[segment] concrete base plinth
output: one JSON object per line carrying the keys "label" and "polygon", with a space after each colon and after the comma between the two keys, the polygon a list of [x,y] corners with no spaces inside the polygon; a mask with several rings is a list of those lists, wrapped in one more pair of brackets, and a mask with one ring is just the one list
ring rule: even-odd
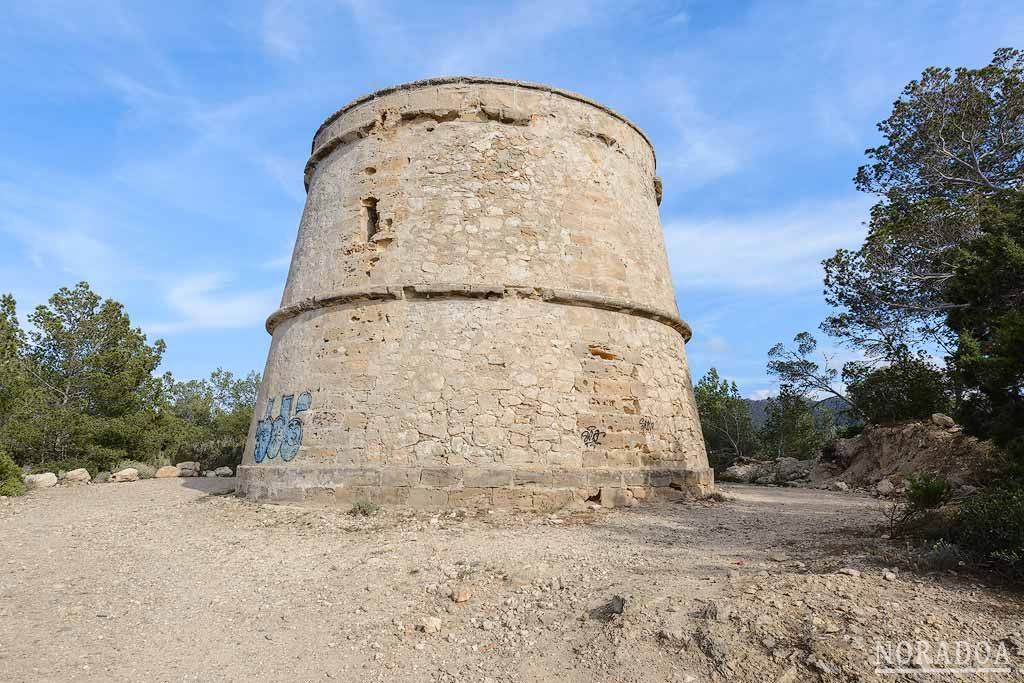
{"label": "concrete base plinth", "polygon": [[238,492],[250,500],[348,507],[356,500],[366,499],[385,506],[421,509],[467,508],[472,509],[509,509],[529,511],[550,511],[559,509],[574,501],[595,501],[606,507],[626,507],[651,498],[699,498],[713,490],[713,471],[709,468],[701,470],[668,468],[656,469],[565,469],[551,468],[532,470],[502,467],[308,467],[251,465],[238,467]]}

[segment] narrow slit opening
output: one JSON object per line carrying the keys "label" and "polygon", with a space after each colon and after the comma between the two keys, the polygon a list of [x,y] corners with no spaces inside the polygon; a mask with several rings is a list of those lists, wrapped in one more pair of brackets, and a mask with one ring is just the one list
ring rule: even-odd
{"label": "narrow slit opening", "polygon": [[369,197],[362,200],[362,209],[367,241],[371,241],[379,230],[379,216],[377,208],[377,199],[373,197]]}

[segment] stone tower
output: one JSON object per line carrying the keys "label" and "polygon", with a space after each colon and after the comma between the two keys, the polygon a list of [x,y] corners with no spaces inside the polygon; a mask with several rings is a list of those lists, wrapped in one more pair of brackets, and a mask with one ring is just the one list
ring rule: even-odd
{"label": "stone tower", "polygon": [[272,342],[239,477],[239,491],[254,499],[349,503],[363,497],[388,505],[555,509],[572,500],[598,500],[607,505],[627,505],[650,496],[700,495],[712,487],[684,349],[691,329],[679,318],[658,213],[661,191],[652,144],[634,123],[585,97],[542,85],[487,78],[426,79],[360,97],[328,118],[316,133],[304,175],[308,195],[280,308],[266,321]]}

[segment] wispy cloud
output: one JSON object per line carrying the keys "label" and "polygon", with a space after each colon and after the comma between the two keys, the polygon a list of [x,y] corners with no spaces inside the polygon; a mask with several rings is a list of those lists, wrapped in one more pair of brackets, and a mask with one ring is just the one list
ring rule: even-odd
{"label": "wispy cloud", "polygon": [[199,329],[214,328],[218,329],[247,327],[258,325],[275,309],[281,294],[276,287],[250,290],[242,284],[243,290],[232,289],[229,277],[222,273],[204,273],[185,276],[167,290],[166,305],[180,316],[174,320],[144,324],[145,330],[153,335],[179,333]]}
{"label": "wispy cloud", "polygon": [[821,261],[841,246],[854,246],[863,238],[864,230],[862,224],[868,214],[870,199],[865,196],[848,199],[802,204],[789,208],[733,217],[714,217],[706,219],[676,219],[665,226],[666,240],[675,283],[683,288],[734,291],[769,290],[780,294],[819,286],[821,282]]}
{"label": "wispy cloud", "polygon": [[288,0],[271,0],[264,5],[261,25],[263,44],[273,56],[290,60],[296,60],[301,56],[305,48],[309,47],[310,33],[308,10],[309,4]]}
{"label": "wispy cloud", "polygon": [[753,146],[752,133],[748,127],[737,122],[714,117],[701,107],[696,96],[687,82],[678,78],[662,80],[654,86],[662,105],[669,114],[674,135],[667,140],[669,146],[659,149],[659,171],[692,188],[735,172],[745,165],[749,160]]}

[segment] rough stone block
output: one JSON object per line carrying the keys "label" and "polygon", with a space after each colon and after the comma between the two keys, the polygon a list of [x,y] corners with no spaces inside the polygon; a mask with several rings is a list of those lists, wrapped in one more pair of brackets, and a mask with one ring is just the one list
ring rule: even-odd
{"label": "rough stone block", "polygon": [[417,509],[436,509],[448,506],[448,492],[440,489],[420,487],[416,487],[409,490],[406,502],[407,506]]}
{"label": "rough stone block", "polygon": [[462,468],[440,467],[426,467],[421,470],[420,485],[426,487],[451,487],[458,486],[462,481],[463,472]]}
{"label": "rough stone block", "polygon": [[571,502],[573,498],[573,492],[569,489],[548,489],[534,491],[532,497],[532,508],[541,512],[549,512],[561,509]]}
{"label": "rough stone block", "polygon": [[381,485],[385,487],[410,487],[418,485],[422,474],[418,468],[384,468],[381,473]]}
{"label": "rough stone block", "polygon": [[490,468],[468,467],[464,469],[463,484],[466,488],[479,487],[507,487],[512,485],[513,479],[513,470],[506,468]]}
{"label": "rough stone block", "polygon": [[628,488],[620,488],[602,487],[600,494],[600,503],[604,508],[631,507],[636,503],[636,500]]}
{"label": "rough stone block", "polygon": [[449,507],[462,507],[474,509],[488,508],[492,506],[492,493],[493,489],[487,488],[465,488],[450,491],[448,495],[448,503]]}

